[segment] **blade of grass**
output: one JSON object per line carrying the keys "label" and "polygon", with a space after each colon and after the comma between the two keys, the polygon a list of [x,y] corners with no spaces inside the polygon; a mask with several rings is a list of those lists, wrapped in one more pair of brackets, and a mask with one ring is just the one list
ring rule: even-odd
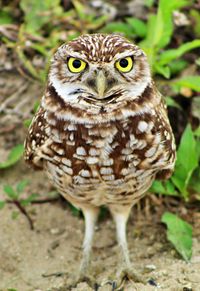
{"label": "blade of grass", "polygon": [[8,156],[7,160],[4,162],[0,163],[0,169],[4,169],[8,168],[12,166],[19,161],[23,154],[24,148],[22,144],[20,144],[18,145],[13,148]]}

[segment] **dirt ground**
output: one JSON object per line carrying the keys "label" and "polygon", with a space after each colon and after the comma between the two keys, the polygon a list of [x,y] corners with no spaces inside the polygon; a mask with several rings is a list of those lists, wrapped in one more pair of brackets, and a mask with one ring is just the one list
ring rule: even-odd
{"label": "dirt ground", "polygon": [[[14,290],[20,291],[62,291],[66,290],[81,291],[95,290],[83,281],[73,288],[68,287],[72,284],[74,275],[77,274],[81,257],[81,247],[84,230],[84,220],[78,216],[74,216],[69,206],[60,200],[58,202],[32,205],[27,208],[34,222],[35,229],[31,231],[26,218],[21,214],[14,220],[11,215],[17,210],[14,205],[9,204],[0,211],[0,291]],[[148,283],[144,284],[129,282],[124,286],[124,291],[148,291],[153,290],[196,291],[200,290],[200,215],[195,215],[198,219],[194,224],[193,256],[190,263],[186,263],[179,257],[166,239],[165,227],[160,222],[160,217],[164,208],[160,212],[140,210],[134,206],[128,225],[128,240],[131,259],[135,267],[144,277],[147,282],[151,277],[158,286],[152,286]],[[12,146],[24,140],[26,130],[20,121],[30,117],[30,110],[42,91],[41,87],[34,83],[15,77],[15,82],[7,82],[8,75],[4,75],[0,80],[1,105],[3,104],[8,96],[12,96],[10,103],[5,105],[0,121],[0,161],[4,161]],[[117,265],[118,259],[118,248],[116,242],[114,224],[108,213],[99,223],[96,230],[91,266],[90,270],[91,274],[99,284],[109,278],[116,279],[116,273],[121,267]],[[41,198],[46,197],[48,192],[52,189],[45,176],[39,172],[34,172],[21,161],[13,167],[0,173],[0,200],[3,200],[3,185],[7,183],[13,185],[22,180],[27,178],[30,182],[25,194],[39,193]],[[65,272],[65,276],[55,277],[57,276],[43,277],[46,275],[59,272]],[[107,285],[98,288],[99,291],[111,290],[111,286]],[[13,76],[8,77],[12,80]]]}

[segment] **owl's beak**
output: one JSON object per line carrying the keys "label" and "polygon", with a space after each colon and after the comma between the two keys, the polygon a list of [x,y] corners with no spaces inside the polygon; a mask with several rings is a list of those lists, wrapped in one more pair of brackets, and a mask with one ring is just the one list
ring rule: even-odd
{"label": "owl's beak", "polygon": [[107,86],[107,80],[103,71],[101,70],[97,73],[96,82],[96,87],[98,95],[98,96],[99,99],[103,99],[104,98],[104,94]]}

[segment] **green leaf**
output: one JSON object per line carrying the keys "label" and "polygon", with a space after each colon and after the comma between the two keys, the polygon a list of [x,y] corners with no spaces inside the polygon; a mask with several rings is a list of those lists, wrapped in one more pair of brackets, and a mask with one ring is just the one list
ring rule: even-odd
{"label": "green leaf", "polygon": [[23,11],[25,15],[24,17],[26,30],[30,33],[34,34],[39,31],[39,29],[43,27],[44,24],[51,23],[52,17],[52,16],[61,14],[62,10],[59,0],[53,0],[55,1],[49,0],[42,1],[28,0],[22,0],[19,2],[20,6],[20,7]]}
{"label": "green leaf", "polygon": [[[198,193],[200,196],[200,167],[196,169],[193,174],[189,182],[188,188],[189,187],[191,189],[192,189]],[[199,146],[200,148],[200,144],[199,142]]]}
{"label": "green leaf", "polygon": [[191,259],[192,253],[192,226],[186,222],[175,215],[169,212],[165,212],[160,220],[167,225],[167,238],[174,246],[178,253],[182,256],[184,260],[188,261]]}
{"label": "green leaf", "polygon": [[159,49],[165,47],[170,41],[173,32],[173,28],[172,13],[174,10],[182,7],[188,4],[188,1],[180,0],[179,1],[175,0],[168,1],[164,0],[160,0],[157,15],[150,15],[148,23],[147,37],[145,42],[147,46],[157,47],[155,48]]}
{"label": "green leaf", "polygon": [[84,5],[78,1],[76,0],[74,0],[72,1],[76,11],[80,19],[85,20],[85,17],[86,15],[84,11]]}
{"label": "green leaf", "polygon": [[23,64],[25,67],[34,78],[40,81],[44,82],[46,78],[45,73],[44,75],[44,71],[43,69],[39,70],[36,70],[36,69],[31,62],[26,56],[21,46],[17,46],[16,51],[17,54],[20,60]]}
{"label": "green leaf", "polygon": [[182,59],[178,59],[171,61],[168,65],[170,69],[171,74],[174,75],[179,73],[184,69],[187,67],[188,63],[188,62]]}
{"label": "green leaf", "polygon": [[6,202],[4,201],[0,201],[0,209],[1,209],[5,206]]}
{"label": "green leaf", "polygon": [[172,14],[174,10],[182,7],[188,4],[190,2],[188,1],[182,0],[176,1],[178,0],[172,0],[168,1],[164,0],[160,0],[157,15],[152,14],[148,16],[147,29],[147,33],[146,37],[140,44],[140,45],[144,50],[147,54],[151,67],[152,67],[155,62],[156,56],[160,49],[163,48],[169,44],[170,42],[173,31],[173,27]]}
{"label": "green leaf", "polygon": [[154,2],[154,0],[145,0],[144,3],[145,6],[149,7],[149,8],[153,6]]}
{"label": "green leaf", "polygon": [[200,137],[200,125],[194,132],[194,134],[195,136]]}
{"label": "green leaf", "polygon": [[197,92],[199,92],[200,90],[200,76],[185,76],[187,77],[183,77],[179,79],[172,81],[172,85],[178,87],[178,88],[185,87],[189,88]]}
{"label": "green leaf", "polygon": [[165,195],[176,196],[178,195],[177,191],[176,191],[174,186],[172,182],[169,180],[163,182],[158,180],[155,180],[152,185],[150,189],[151,192],[152,190],[152,192]]}
{"label": "green leaf", "polygon": [[198,164],[198,157],[196,149],[196,141],[190,125],[188,124],[182,136],[179,147],[177,153],[177,159],[175,167],[175,171],[172,177],[171,178],[174,184],[180,191],[185,199],[189,198],[188,197],[187,186],[189,182],[189,180],[194,170],[197,168]]}
{"label": "green leaf", "polygon": [[186,43],[175,49],[166,50],[160,54],[158,62],[159,62],[159,65],[165,65],[170,63],[168,62],[172,62],[171,61],[180,57],[187,52],[193,49],[200,47],[200,40],[193,40],[193,41]]}
{"label": "green leaf", "polygon": [[195,33],[196,37],[200,37],[200,12],[197,10],[194,9],[190,10],[190,15],[192,19],[193,17],[194,22],[195,22],[193,26],[192,26]]}
{"label": "green leaf", "polygon": [[169,79],[170,77],[170,68],[167,66],[163,66],[158,63],[154,63],[154,64],[153,68],[154,72],[159,73],[159,74],[164,76],[165,78]]}
{"label": "green leaf", "polygon": [[144,22],[139,19],[132,17],[128,18],[126,18],[126,20],[127,22],[134,31],[138,37],[144,38],[146,36],[147,32],[147,26]]}
{"label": "green leaf", "polygon": [[29,128],[30,124],[31,126],[32,119],[26,119],[26,121],[25,119],[23,123],[26,128]]}
{"label": "green leaf", "polygon": [[129,38],[132,38],[134,34],[134,30],[126,23],[120,22],[115,21],[117,22],[111,22],[106,25],[102,30],[102,32],[107,33],[121,33],[125,36]]}
{"label": "green leaf", "polygon": [[18,197],[18,195],[11,185],[5,185],[3,188],[5,193],[6,193],[9,198],[13,199],[17,199]]}
{"label": "green leaf", "polygon": [[23,154],[24,148],[22,144],[20,144],[18,145],[13,148],[8,156],[7,160],[4,162],[0,163],[0,169],[5,169],[13,165],[18,161],[19,161]]}
{"label": "green leaf", "polygon": [[13,23],[13,19],[10,14],[10,13],[5,10],[0,10],[0,25],[8,24],[12,24]]}
{"label": "green leaf", "polygon": [[70,203],[69,202],[69,206],[71,210],[73,215],[76,216],[80,216],[81,212],[80,209],[79,209],[75,207]]}
{"label": "green leaf", "polygon": [[16,190],[18,194],[21,194],[24,190],[27,185],[28,185],[29,181],[25,180],[20,181],[17,185]]}
{"label": "green leaf", "polygon": [[29,197],[21,201],[21,205],[26,206],[32,203],[35,199],[39,197],[39,195],[40,194],[32,193]]}
{"label": "green leaf", "polygon": [[168,106],[174,107],[180,110],[182,110],[182,109],[178,102],[175,101],[174,98],[167,96],[166,98],[165,96],[165,100],[167,105]]}

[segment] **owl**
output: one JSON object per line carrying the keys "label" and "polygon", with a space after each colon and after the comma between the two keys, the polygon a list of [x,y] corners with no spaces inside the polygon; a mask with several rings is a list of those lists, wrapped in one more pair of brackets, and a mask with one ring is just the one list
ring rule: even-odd
{"label": "owl", "polygon": [[124,270],[132,270],[130,261],[126,236],[126,224],[132,206],[140,200],[156,178],[164,179],[169,178],[174,168],[176,154],[173,133],[167,115],[166,106],[152,79],[149,65],[145,53],[137,46],[120,35],[92,34],[86,34],[64,44],[58,48],[52,59],[45,91],[39,109],[32,122],[25,143],[25,160],[35,168],[44,170],[47,174],[52,183],[65,198],[76,207],[82,210],[85,220],[85,234],[83,244],[83,256],[80,269],[80,276],[85,274],[88,267],[92,246],[95,225],[100,208],[103,204],[110,210],[116,225],[117,238]]}

